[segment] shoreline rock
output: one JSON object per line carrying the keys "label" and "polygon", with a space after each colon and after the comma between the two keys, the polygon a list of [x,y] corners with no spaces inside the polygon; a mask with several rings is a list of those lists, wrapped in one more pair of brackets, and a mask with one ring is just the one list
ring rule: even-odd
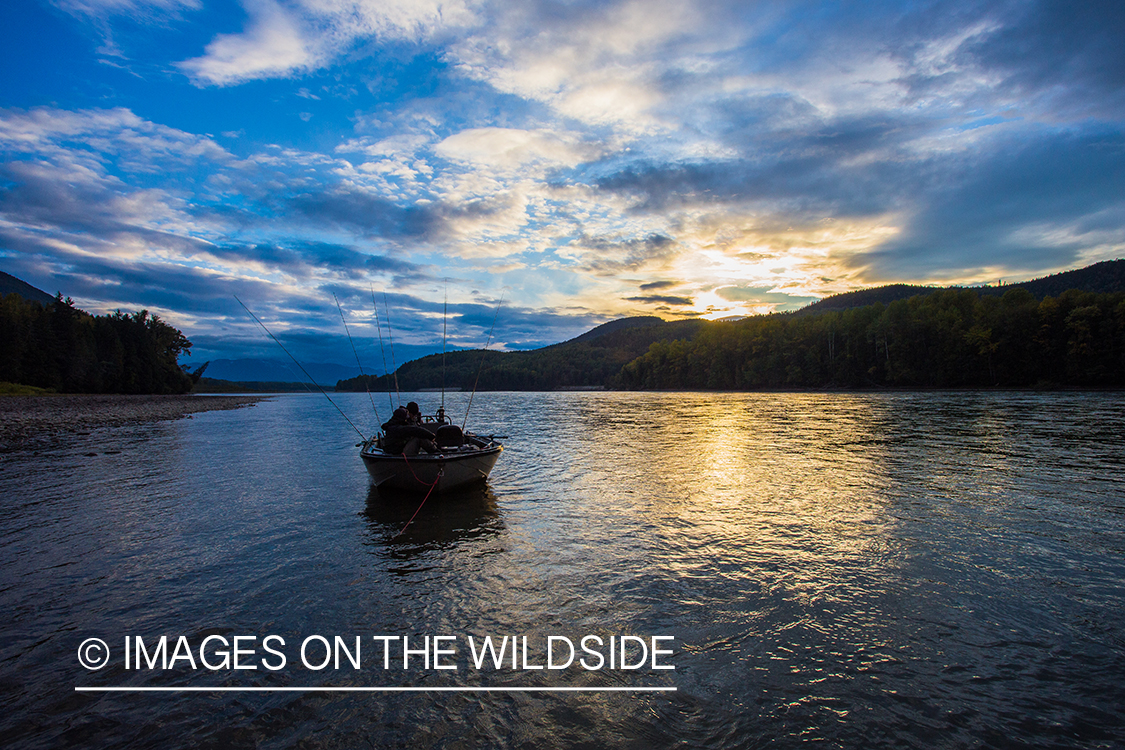
{"label": "shoreline rock", "polygon": [[199,412],[235,409],[255,405],[265,396],[132,395],[100,395],[7,396],[0,399],[0,453],[45,447],[64,435],[83,434],[95,429],[107,428],[152,421],[175,420]]}

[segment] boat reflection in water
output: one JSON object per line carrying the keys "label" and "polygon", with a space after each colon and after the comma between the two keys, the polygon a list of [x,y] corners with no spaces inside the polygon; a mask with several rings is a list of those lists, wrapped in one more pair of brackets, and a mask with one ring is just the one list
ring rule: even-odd
{"label": "boat reflection in water", "polygon": [[420,505],[421,496],[416,492],[382,488],[372,485],[369,489],[363,514],[368,521],[373,541],[396,548],[400,552],[410,548],[415,550],[447,547],[462,541],[480,539],[496,535],[504,529],[503,519],[497,506],[497,498],[487,483],[481,481],[460,489],[430,496]]}

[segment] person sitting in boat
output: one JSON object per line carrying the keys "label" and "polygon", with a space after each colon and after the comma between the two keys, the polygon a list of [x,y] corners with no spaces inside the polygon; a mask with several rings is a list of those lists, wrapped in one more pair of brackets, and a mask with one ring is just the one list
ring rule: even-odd
{"label": "person sitting in boat", "polygon": [[[427,421],[423,416],[417,403],[412,401],[407,404],[408,416],[411,424],[426,425]],[[446,417],[444,408],[438,408],[434,417],[431,418],[428,424],[440,426],[450,424],[450,420]],[[432,429],[430,426],[426,429]]]}
{"label": "person sitting in boat", "polygon": [[393,414],[390,420],[382,425],[384,434],[383,445],[384,452],[390,454],[402,454],[408,456],[416,456],[421,451],[428,453],[438,453],[438,448],[433,439],[433,433],[420,425],[411,423],[408,410],[400,406]]}

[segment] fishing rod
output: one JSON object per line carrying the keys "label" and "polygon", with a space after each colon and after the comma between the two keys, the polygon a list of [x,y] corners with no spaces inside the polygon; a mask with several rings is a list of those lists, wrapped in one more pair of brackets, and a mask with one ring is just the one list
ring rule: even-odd
{"label": "fishing rod", "polygon": [[[374,311],[375,315],[378,334],[379,336],[380,350],[384,366],[384,377],[389,376],[389,371],[387,367],[385,351],[383,347],[383,342],[381,334],[381,325],[377,308],[377,305],[373,290],[373,286],[369,286]],[[387,392],[391,413],[395,410],[394,402],[390,395],[390,391],[388,386]]]}
{"label": "fishing rod", "polygon": [[384,289],[383,295],[384,297],[385,309],[388,331],[388,339],[391,355],[391,363],[394,370],[394,379],[396,396],[401,404],[401,398],[397,376],[397,363],[396,365],[393,349],[393,339],[391,330],[391,326],[389,318],[389,305],[387,301],[387,296]]}
{"label": "fishing rod", "polygon": [[338,298],[334,292],[333,295],[334,299],[338,308],[339,313],[358,365],[368,396],[377,420],[382,421],[378,414],[368,383],[366,376],[348,327]]}
{"label": "fishing rod", "polygon": [[484,362],[488,347],[490,344],[498,315],[499,310],[503,300],[504,293],[503,290],[501,295],[494,314],[494,319],[491,326],[484,350],[482,350],[482,356],[478,371],[466,410],[463,421],[462,432],[467,424],[467,419],[477,387],[479,383],[479,379]]}
{"label": "fishing rod", "polygon": [[442,362],[442,383],[441,414],[444,419],[445,412],[444,405],[445,399],[446,377],[446,352],[447,330],[448,285],[446,284],[443,306],[443,339]]}
{"label": "fishing rod", "polygon": [[327,393],[315,380],[300,363],[269,330],[255,314],[235,295],[235,298],[244,309],[253,319],[267,334],[293,361],[305,375],[340,413],[365,442],[367,438],[363,433],[331,398]]}

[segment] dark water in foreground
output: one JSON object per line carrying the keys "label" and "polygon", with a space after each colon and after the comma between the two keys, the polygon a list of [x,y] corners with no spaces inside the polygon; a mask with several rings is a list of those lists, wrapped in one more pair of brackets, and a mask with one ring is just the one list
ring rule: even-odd
{"label": "dark water in foreground", "polygon": [[[842,747],[1119,747],[1125,744],[1125,394],[488,394],[477,394],[471,420],[478,430],[511,436],[487,489],[459,497],[429,500],[405,535],[397,536],[418,498],[382,498],[370,491],[351,429],[320,396],[280,396],[257,407],[91,435],[51,454],[0,456],[0,736],[11,747],[790,747],[809,740]],[[529,636],[529,663],[540,663],[547,636],[673,635],[672,670],[474,669],[466,638]],[[191,668],[183,658],[171,669],[124,669],[124,637],[185,637],[195,654],[207,636],[255,636],[250,663],[262,665],[262,639],[282,635],[288,665],[278,671]],[[76,693],[74,687],[312,686],[675,687],[676,692],[310,693]],[[421,656],[386,670],[372,635],[455,636],[457,670],[424,669]],[[361,668],[309,670],[299,662],[300,642],[313,634],[363,638]],[[97,672],[81,668],[76,651],[89,636],[108,641],[111,663]],[[344,395],[341,402],[351,416],[370,412],[366,395]],[[450,394],[446,405],[459,415],[465,394]],[[423,394],[417,400],[432,408],[439,395]]]}

